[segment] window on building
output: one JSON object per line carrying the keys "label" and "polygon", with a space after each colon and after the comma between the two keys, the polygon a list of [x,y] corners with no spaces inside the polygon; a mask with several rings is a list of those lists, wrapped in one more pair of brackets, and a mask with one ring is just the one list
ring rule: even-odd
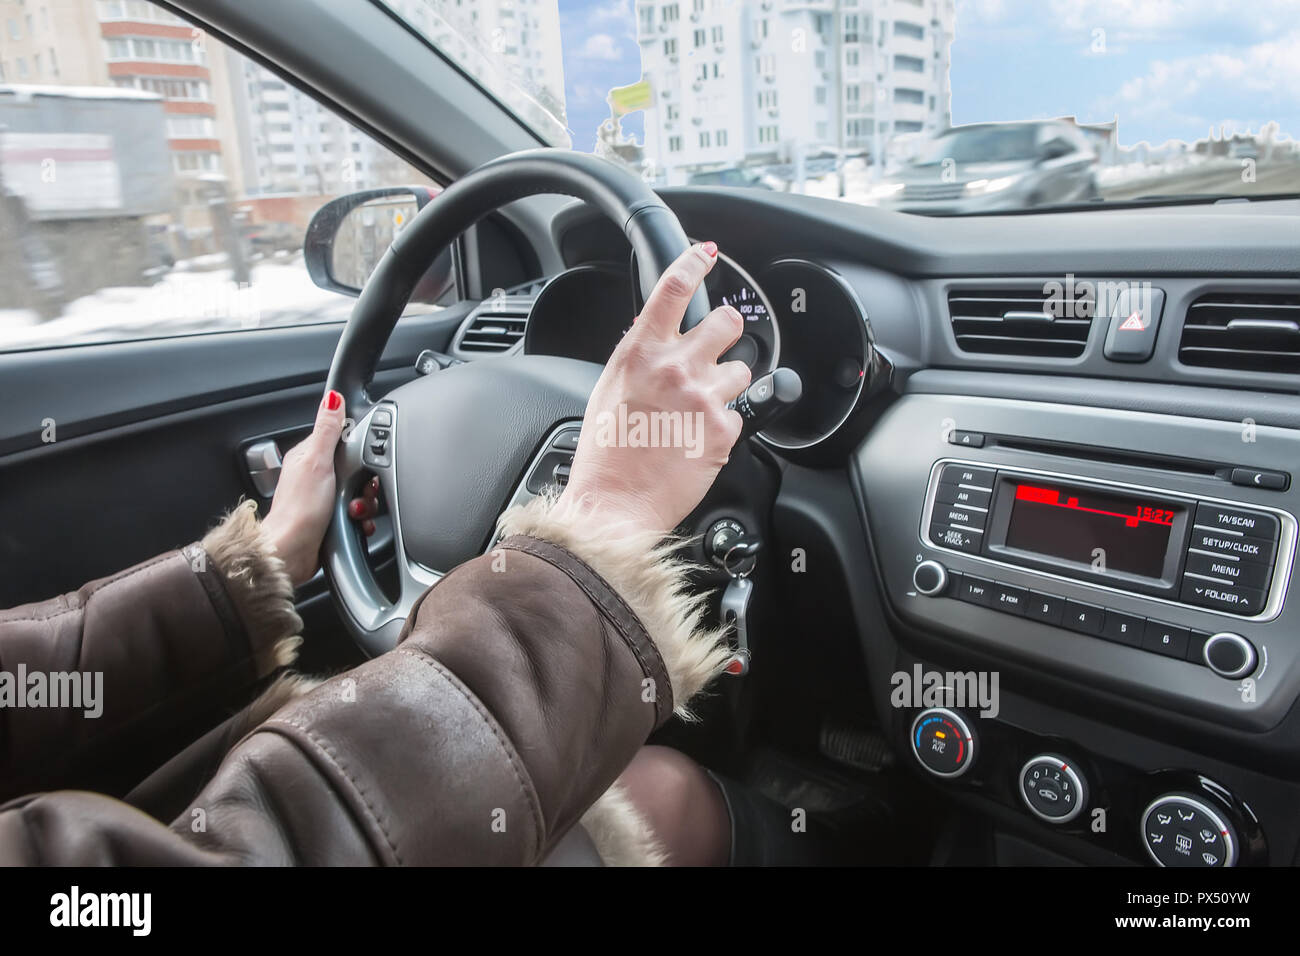
{"label": "window on building", "polygon": [[679,8],[677,3],[666,5],[662,8],[662,18],[664,22],[677,22],[679,19]]}
{"label": "window on building", "polygon": [[711,33],[711,40],[716,45],[721,45],[724,41],[724,29],[721,25],[712,26]]}
{"label": "window on building", "polygon": [[645,34],[653,32],[654,26],[654,7],[650,6],[640,7],[639,14],[639,21],[640,33]]}
{"label": "window on building", "polygon": [[171,115],[166,119],[167,135],[171,138],[212,138],[215,134],[214,123],[212,117],[187,115]]}
{"label": "window on building", "polygon": [[682,149],[682,137],[678,135],[670,136],[668,140],[668,147],[670,152],[680,152]]}
{"label": "window on building", "polygon": [[715,142],[718,147],[723,147],[727,146],[727,131],[724,129],[716,131]]}
{"label": "window on building", "polygon": [[666,107],[666,120],[670,122],[678,120],[680,111],[678,104],[668,104]]}
{"label": "window on building", "polygon": [[814,58],[815,64],[815,68],[819,70],[825,70],[827,62],[826,51],[821,49],[815,51]]}
{"label": "window on building", "polygon": [[697,48],[702,47],[707,43],[707,35],[705,29],[696,29],[693,33],[694,46]]}
{"label": "window on building", "polygon": [[699,147],[703,149],[710,148],[710,135],[709,131],[701,131],[699,134]]}
{"label": "window on building", "polygon": [[48,56],[51,72],[55,77],[59,77],[59,67],[55,49],[51,48],[48,51]]}
{"label": "window on building", "polygon": [[925,61],[920,58],[898,54],[894,55],[894,69],[898,71],[923,73],[925,70]]}
{"label": "window on building", "polygon": [[819,86],[814,89],[814,100],[816,105],[825,105],[827,101],[827,88],[823,86]]}
{"label": "window on building", "polygon": [[7,26],[8,34],[11,40],[17,40],[21,38],[21,28],[18,22],[14,19],[11,18],[7,20]]}
{"label": "window on building", "polygon": [[815,137],[819,140],[825,141],[828,137],[828,125],[826,121],[817,121],[815,124]]}
{"label": "window on building", "polygon": [[663,51],[665,56],[676,56],[678,48],[676,38],[665,39],[663,45]]}
{"label": "window on building", "polygon": [[755,36],[760,41],[767,39],[769,35],[769,18],[763,18],[756,21]]}
{"label": "window on building", "polygon": [[921,25],[899,20],[895,20],[893,26],[893,34],[897,36],[920,40],[924,38],[924,27]]}
{"label": "window on building", "polygon": [[703,81],[708,79],[709,71],[707,63],[701,63],[699,66],[696,77],[697,81]]}
{"label": "window on building", "polygon": [[712,63],[711,73],[712,77],[716,79],[724,78],[725,73],[723,61],[716,61]]}
{"label": "window on building", "polygon": [[895,88],[893,99],[894,103],[907,104],[924,105],[925,101],[925,91],[906,88]]}
{"label": "window on building", "polygon": [[845,43],[855,43],[859,42],[859,18],[857,14],[846,14],[843,19],[844,23],[844,36],[843,38]]}
{"label": "window on building", "polygon": [[24,58],[18,57],[15,61],[19,78],[25,78],[29,75],[28,66]]}
{"label": "window on building", "polygon": [[860,54],[858,49],[850,48],[845,51],[845,66],[854,68],[858,67],[860,62]]}
{"label": "window on building", "polygon": [[911,133],[922,132],[924,128],[923,122],[907,120],[899,120],[894,122],[894,131],[897,133]]}
{"label": "window on building", "polygon": [[42,76],[43,71],[42,66],[42,58],[41,54],[37,53],[33,55],[33,69],[35,74],[38,78]]}

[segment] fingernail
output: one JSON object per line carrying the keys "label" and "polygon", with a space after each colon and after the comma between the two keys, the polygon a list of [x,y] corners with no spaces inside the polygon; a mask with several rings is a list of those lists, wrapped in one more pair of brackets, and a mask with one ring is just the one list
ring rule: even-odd
{"label": "fingernail", "polygon": [[348,511],[351,518],[359,518],[363,515],[364,503],[359,499],[354,499],[349,502]]}
{"label": "fingernail", "polygon": [[706,241],[701,244],[701,247],[706,254],[711,258],[715,258],[718,251],[718,247],[716,243],[712,241]]}
{"label": "fingernail", "polygon": [[374,535],[376,528],[374,521],[370,520],[365,520],[362,527],[364,535],[368,537]]}
{"label": "fingernail", "polygon": [[326,405],[329,410],[336,410],[342,405],[342,398],[341,394],[334,390],[330,390],[327,394],[326,399]]}

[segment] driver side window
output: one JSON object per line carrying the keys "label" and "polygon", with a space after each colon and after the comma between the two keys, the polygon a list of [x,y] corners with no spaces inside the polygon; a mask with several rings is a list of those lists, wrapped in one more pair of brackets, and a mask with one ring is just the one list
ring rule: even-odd
{"label": "driver side window", "polygon": [[0,351],[347,320],[353,299],[315,286],[303,265],[302,242],[309,219],[326,201],[357,190],[406,184],[438,188],[426,176],[272,72],[147,0],[72,0],[0,33],[0,75],[16,82],[0,89]]}

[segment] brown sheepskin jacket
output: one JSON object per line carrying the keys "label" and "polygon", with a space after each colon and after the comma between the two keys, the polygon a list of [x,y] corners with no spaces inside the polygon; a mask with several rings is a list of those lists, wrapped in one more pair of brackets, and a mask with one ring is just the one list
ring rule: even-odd
{"label": "brown sheepskin jacket", "polygon": [[580,819],[607,864],[656,862],[661,850],[613,782],[646,738],[717,674],[727,656],[716,632],[699,629],[701,609],[661,541],[603,539],[596,524],[540,499],[502,517],[499,547],[447,574],[418,601],[394,650],[323,682],[281,675],[260,698],[200,741],[198,762],[177,757],[171,783],[189,781],[181,799],[151,799],[148,788],[119,800],[87,789],[77,770],[97,753],[121,753],[146,742],[201,701],[221,699],[293,662],[301,638],[289,580],[265,541],[251,505],[241,506],[201,541],[51,600],[0,612],[0,801],[0,864],[104,865],[243,864],[532,864],[542,862]]}

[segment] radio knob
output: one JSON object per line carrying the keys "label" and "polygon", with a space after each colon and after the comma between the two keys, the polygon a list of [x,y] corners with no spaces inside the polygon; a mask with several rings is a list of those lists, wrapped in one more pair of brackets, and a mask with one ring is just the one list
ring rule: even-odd
{"label": "radio knob", "polygon": [[1051,754],[1040,754],[1027,761],[1020,771],[1019,788],[1021,798],[1032,813],[1049,823],[1064,824],[1076,818],[1087,804],[1088,794],[1086,782],[1073,766],[1058,756]]}
{"label": "radio knob", "polygon": [[948,575],[943,565],[933,560],[926,560],[916,565],[913,574],[913,583],[917,592],[926,596],[934,596],[942,593],[948,585]]}
{"label": "radio knob", "polygon": [[1251,674],[1255,669],[1258,659],[1256,650],[1250,641],[1238,634],[1230,632],[1221,632],[1214,635],[1207,640],[1202,651],[1205,664],[1218,675],[1230,679],[1236,679]]}

